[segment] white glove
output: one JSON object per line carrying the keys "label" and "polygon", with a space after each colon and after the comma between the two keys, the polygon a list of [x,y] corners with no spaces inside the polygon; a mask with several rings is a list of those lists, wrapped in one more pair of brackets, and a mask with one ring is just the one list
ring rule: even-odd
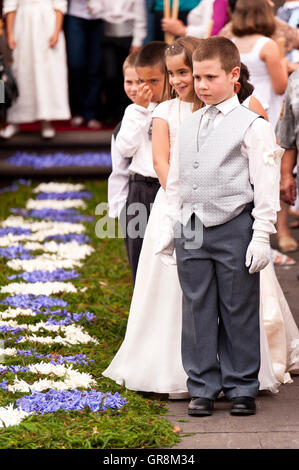
{"label": "white glove", "polygon": [[176,257],[174,247],[174,234],[171,222],[169,218],[165,218],[163,221],[163,229],[161,235],[157,240],[155,244],[155,252],[154,250],[155,255],[158,255],[163,263],[168,266],[171,265],[176,265]]}
{"label": "white glove", "polygon": [[254,231],[252,239],[247,249],[246,256],[246,267],[250,266],[249,273],[252,274],[259,271],[263,269],[267,266],[270,261],[271,250],[270,249],[269,234],[265,232],[261,231]]}

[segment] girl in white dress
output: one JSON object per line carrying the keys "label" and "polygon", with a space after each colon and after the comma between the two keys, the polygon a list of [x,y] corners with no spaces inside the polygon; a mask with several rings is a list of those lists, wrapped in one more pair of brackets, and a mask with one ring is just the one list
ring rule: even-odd
{"label": "girl in white dress", "polygon": [[19,97],[9,110],[7,118],[9,124],[1,133],[2,137],[8,139],[19,131],[19,123],[27,123],[37,121],[42,121],[42,135],[45,139],[54,137],[55,133],[51,124],[51,120],[63,120],[71,118],[68,101],[67,72],[65,42],[62,30],[63,18],[67,8],[67,0],[4,0],[3,13],[6,17],[7,38],[9,47],[13,50],[13,60],[12,71],[16,79],[19,90]]}
{"label": "girl in white dress", "polygon": [[232,18],[232,29],[234,36],[233,41],[239,49],[241,60],[248,68],[250,75],[250,80],[254,87],[254,94],[260,100],[268,115],[270,123],[275,127],[279,119],[283,101],[283,96],[288,82],[287,59],[281,57],[280,51],[276,42],[270,37],[275,30],[275,21],[273,12],[268,0],[238,0]]}
{"label": "girl in white dress", "polygon": [[[188,398],[186,382],[187,376],[182,366],[181,353],[182,295],[175,264],[167,267],[155,253],[160,224],[163,217],[163,206],[166,202],[165,189],[173,145],[181,121],[201,105],[195,98],[192,71],[192,50],[196,49],[197,40],[189,37],[177,39],[166,51],[166,62],[171,84],[175,90],[177,98],[161,103],[153,113],[153,146],[154,164],[162,186],[158,192],[150,215],[141,251],[126,333],[123,343],[109,366],[102,374],[129,389],[134,390],[169,394],[169,398]],[[299,366],[299,333],[280,288],[272,264],[261,272],[261,349],[260,388],[276,392],[280,383],[291,381],[288,370]],[[248,105],[260,113],[260,106],[254,97]],[[285,326],[285,317],[292,326]]]}

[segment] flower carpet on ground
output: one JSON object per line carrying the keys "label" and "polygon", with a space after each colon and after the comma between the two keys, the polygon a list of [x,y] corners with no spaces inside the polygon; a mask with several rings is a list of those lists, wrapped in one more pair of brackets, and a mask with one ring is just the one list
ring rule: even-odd
{"label": "flower carpet on ground", "polygon": [[178,442],[178,436],[171,423],[161,416],[166,412],[165,403],[128,390],[101,375],[115,354],[124,337],[132,292],[131,279],[123,240],[98,238],[95,233],[95,209],[98,203],[106,200],[107,182],[89,181],[82,183],[43,182],[34,184],[25,180],[20,180],[0,189],[1,204],[0,209],[0,448],[107,448],[166,447]]}
{"label": "flower carpet on ground", "polygon": [[77,154],[69,154],[62,152],[58,152],[51,154],[42,155],[32,154],[25,152],[16,152],[16,154],[8,158],[7,162],[13,165],[20,166],[28,166],[39,169],[55,167],[76,166],[81,166],[85,167],[90,166],[104,166],[111,167],[111,153],[102,153],[88,152]]}
{"label": "flower carpet on ground", "polygon": [[[33,393],[16,401],[17,410],[10,405],[6,407],[0,407],[0,427],[17,424],[30,413],[52,412],[62,409],[79,410],[87,406],[93,411],[103,410],[110,406],[117,409],[126,404],[126,399],[120,396],[106,395],[94,390],[90,394],[80,392],[77,388],[89,388],[97,384],[90,374],[73,369],[73,364],[68,365],[39,362],[23,367],[19,365],[14,366],[0,367],[0,374],[14,373],[13,382],[3,379],[0,385],[2,390],[12,392]],[[25,282],[11,282],[0,288],[0,292],[12,294],[11,298],[7,297],[0,303],[11,305],[18,305],[17,314],[23,316],[36,316],[41,309],[60,305],[65,306],[65,302],[55,303],[55,299],[51,298],[51,294],[76,293],[78,289],[70,282],[65,282],[67,278],[76,278],[78,273],[59,268],[52,271],[36,270],[32,271],[24,266],[25,271],[19,275],[8,276],[8,280],[18,280],[22,277]],[[65,345],[72,345],[86,343],[98,343],[97,339],[90,336],[81,325],[75,325],[76,314],[81,318],[84,313],[78,314],[64,311],[64,320],[56,320],[41,321],[35,324],[21,324],[9,317],[13,312],[7,310],[0,314],[0,333],[12,335],[21,334],[18,338],[5,338],[18,344],[24,342],[49,344],[58,343]],[[30,258],[34,261],[33,251],[52,252],[57,254],[57,266],[61,260],[83,260],[94,251],[90,245],[78,243],[76,239],[59,243],[53,240],[41,242],[26,241],[33,231],[38,232],[38,227],[33,225],[32,229],[22,227],[22,220],[26,224],[26,219],[22,219],[19,226],[7,226],[8,220],[2,222],[0,234],[3,238],[9,236],[21,236],[24,244],[19,244],[20,240],[9,246],[0,249],[0,256],[12,260],[10,267],[15,270],[19,268],[17,261]],[[43,218],[52,220],[53,211],[60,221],[67,217],[68,232],[56,232],[52,237],[63,236],[67,233],[74,235],[72,223],[68,224],[69,214],[65,209],[75,208],[86,209],[86,204],[75,192],[76,186],[56,184],[55,188],[63,189],[64,199],[55,200],[53,192],[43,194],[51,194],[51,199],[28,199],[25,209],[46,210]],[[35,380],[32,384],[23,379],[18,379],[18,373],[52,376],[50,378]],[[17,354],[17,349],[4,350],[2,352],[3,357]],[[55,333],[54,336],[35,335],[41,331],[45,333]],[[69,391],[69,393],[60,396],[55,390]],[[95,316],[89,312],[85,317],[94,320]],[[66,198],[69,188],[73,197]],[[30,213],[28,215],[39,217],[39,213]],[[52,184],[43,186],[44,190],[48,188]],[[48,390],[46,394],[39,393]],[[17,316],[14,311],[13,318]]]}

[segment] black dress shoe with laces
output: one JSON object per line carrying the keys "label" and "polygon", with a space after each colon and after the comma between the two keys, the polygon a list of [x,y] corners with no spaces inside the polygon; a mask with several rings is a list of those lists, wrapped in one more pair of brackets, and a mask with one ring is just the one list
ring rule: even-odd
{"label": "black dress shoe with laces", "polygon": [[230,414],[233,415],[252,415],[256,413],[256,407],[254,398],[250,397],[236,397],[231,400],[232,405],[231,406]]}
{"label": "black dress shoe with laces", "polygon": [[188,413],[189,415],[200,416],[207,416],[212,415],[214,407],[214,401],[210,399],[198,397],[196,398],[192,398],[189,404],[188,409]]}

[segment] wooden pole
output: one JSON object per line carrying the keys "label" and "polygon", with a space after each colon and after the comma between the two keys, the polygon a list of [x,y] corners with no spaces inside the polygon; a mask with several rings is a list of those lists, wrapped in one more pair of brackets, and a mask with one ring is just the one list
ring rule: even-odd
{"label": "wooden pole", "polygon": [[178,19],[179,9],[179,0],[173,0],[172,13],[172,18],[174,19]]}
{"label": "wooden pole", "polygon": [[[170,6],[170,0],[164,0],[164,19],[170,19],[171,15]],[[164,35],[164,39],[167,44],[169,44],[171,43],[173,39],[173,35],[171,33],[167,32],[165,32]]]}
{"label": "wooden pole", "polygon": [[206,33],[205,38],[206,38],[210,37],[211,33],[214,23],[214,21],[212,20],[210,20]]}
{"label": "wooden pole", "polygon": [[[280,57],[281,59],[285,57],[285,37],[280,37],[277,39],[278,47],[279,45]],[[285,103],[285,98],[284,100],[281,109],[280,116],[280,120],[284,119],[283,118]]]}
{"label": "wooden pole", "polygon": [[279,37],[277,40],[280,52],[280,56],[282,59],[285,55],[285,37]]}

